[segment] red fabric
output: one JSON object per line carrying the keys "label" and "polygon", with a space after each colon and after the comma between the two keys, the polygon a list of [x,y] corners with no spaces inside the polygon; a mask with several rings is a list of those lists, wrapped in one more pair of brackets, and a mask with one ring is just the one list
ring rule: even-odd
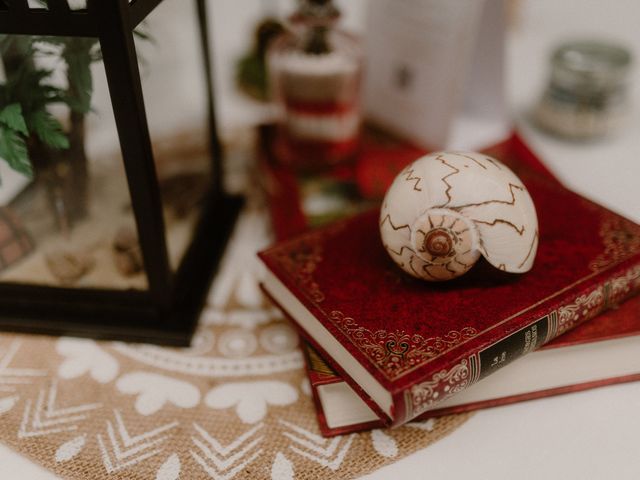
{"label": "red fabric", "polygon": [[[429,152],[404,142],[396,142],[392,143],[376,141],[376,138],[365,137],[356,164],[356,182],[360,192],[364,198],[381,200],[397,174],[407,165],[418,158]],[[481,150],[485,153],[501,161],[507,165],[517,174],[526,169],[546,177],[553,179],[553,175],[527,146],[517,132],[513,134],[508,139],[495,145]]]}
{"label": "red fabric", "polygon": [[427,153],[426,151],[406,144],[387,146],[371,142],[363,144],[356,163],[356,173],[355,180],[361,195],[368,199],[382,199],[396,175],[407,165]]}
{"label": "red fabric", "polygon": [[299,194],[297,181],[295,175],[288,169],[278,166],[275,162],[272,150],[272,139],[274,127],[266,125],[259,128],[259,167],[262,174],[266,191],[272,224],[277,238],[284,238],[304,230],[306,226],[306,219],[299,205]]}
{"label": "red fabric", "polygon": [[[428,152],[403,141],[389,140],[385,135],[373,134],[365,129],[360,145],[355,164],[339,165],[324,174],[339,181],[353,180],[364,200],[382,199],[387,189],[397,174],[408,164]],[[296,173],[291,168],[278,163],[274,150],[275,126],[265,125],[260,128],[260,145],[261,169],[269,178],[269,188],[268,195],[272,221],[277,239],[282,240],[304,231],[309,227],[301,207]],[[518,174],[525,168],[551,179],[555,178],[552,174],[524,143],[518,133],[514,133],[510,138],[483,151],[505,163]]]}
{"label": "red fabric", "polygon": [[[527,174],[521,176],[532,196],[538,212],[541,235],[537,258],[531,272],[523,275],[512,275],[496,270],[482,260],[467,274],[451,282],[436,284],[418,281],[400,271],[385,252],[379,240],[378,211],[371,211],[341,223],[296,237],[260,254],[266,265],[376,379],[393,394],[397,410],[394,421],[402,421],[403,392],[415,384],[430,378],[437,372],[447,370],[463,359],[525,327],[566,303],[591,290],[613,276],[619,275],[640,263],[640,252],[615,257],[609,267],[594,273],[589,265],[608,252],[599,233],[606,222],[625,233],[630,239],[640,239],[640,227],[562,188],[554,181]],[[471,327],[481,333],[444,351],[439,355],[396,377],[380,369],[380,362],[373,359],[375,351],[354,340],[355,330],[348,334],[335,317],[335,312],[370,332],[375,348],[377,332],[418,334],[425,338],[450,338],[451,334]]]}
{"label": "red fabric", "polygon": [[342,141],[331,141],[296,139],[282,135],[274,143],[274,152],[281,165],[292,169],[315,174],[319,172],[325,172],[330,168],[340,168],[352,165],[358,146],[358,140],[356,136]]}

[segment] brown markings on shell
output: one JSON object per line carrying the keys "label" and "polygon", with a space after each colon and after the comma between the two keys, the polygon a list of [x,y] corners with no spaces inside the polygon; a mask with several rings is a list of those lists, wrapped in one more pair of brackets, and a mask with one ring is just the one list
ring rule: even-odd
{"label": "brown markings on shell", "polygon": [[454,171],[441,178],[441,180],[446,186],[445,192],[444,192],[447,197],[447,202],[439,207],[443,207],[447,205],[451,202],[452,198],[450,194],[450,190],[454,187],[446,181],[449,177],[460,173],[460,170],[455,167],[447,162],[446,159],[442,158],[442,155],[439,155],[435,158]]}
{"label": "brown markings on shell", "polygon": [[490,222],[474,219],[472,219],[473,222],[483,224],[489,226],[494,226],[499,223],[504,224],[512,228],[521,236],[525,233],[525,225],[523,225],[519,228],[518,226],[513,223],[509,221],[504,219],[499,218]]}
{"label": "brown markings on shell", "polygon": [[406,175],[405,180],[409,182],[414,181],[413,190],[418,191],[422,191],[422,188],[418,187],[419,184],[422,179],[421,177],[415,176],[414,175],[414,170],[413,168],[402,173]]}
{"label": "brown markings on shell", "polygon": [[407,246],[402,246],[400,250],[398,251],[397,251],[393,249],[389,246],[390,245],[384,244],[384,248],[388,251],[398,256],[402,257],[404,251],[407,250],[413,253],[414,254],[416,253],[413,249]]}
{"label": "brown markings on shell", "polygon": [[[509,192],[511,196],[511,200],[504,200],[494,199],[481,202],[455,206],[450,205],[453,199],[450,192],[453,187],[448,181],[449,177],[459,174],[460,170],[446,161],[440,154],[435,159],[453,170],[440,179],[446,185],[445,194],[448,200],[443,204],[432,208],[449,208],[455,211],[459,211],[465,208],[486,205],[495,203],[513,206],[517,203],[514,190],[526,191],[524,186],[511,183],[509,183]],[[486,170],[488,168],[475,158],[456,152],[449,153],[471,160]],[[494,166],[501,170],[498,164],[489,157],[484,157]],[[518,228],[512,225],[521,236],[522,234]]]}
{"label": "brown markings on shell", "polygon": [[539,238],[539,232],[536,228],[535,234],[530,245],[528,252],[526,256],[522,262],[518,265],[518,268],[522,268],[522,266],[526,263],[530,256]]}
{"label": "brown markings on shell", "polygon": [[410,233],[411,232],[411,228],[408,224],[397,226],[395,226],[391,218],[390,214],[387,214],[384,218],[380,223],[381,228],[387,221],[395,231],[403,229],[408,229]]}
{"label": "brown markings on shell", "polygon": [[506,200],[494,199],[485,201],[454,206],[448,206],[447,208],[457,211],[470,207],[481,206],[491,204],[502,204],[510,206],[514,206],[517,200],[515,195],[514,190],[525,191],[524,186],[511,183],[509,183],[509,193],[511,196],[511,200]]}

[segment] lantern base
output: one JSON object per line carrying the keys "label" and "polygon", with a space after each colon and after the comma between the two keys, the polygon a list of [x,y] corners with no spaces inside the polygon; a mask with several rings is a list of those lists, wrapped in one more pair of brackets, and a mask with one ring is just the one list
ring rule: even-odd
{"label": "lantern base", "polygon": [[[174,276],[174,286],[171,301],[161,305],[155,305],[149,292],[131,291],[84,290],[18,285],[4,285],[0,304],[6,304],[0,315],[0,330],[27,333],[88,337],[103,340],[115,340],[175,346],[188,346],[194,332],[211,284],[243,203],[242,197],[226,195],[211,195],[202,211],[202,217],[189,248],[179,269]],[[30,299],[26,301],[19,301],[27,292]]]}

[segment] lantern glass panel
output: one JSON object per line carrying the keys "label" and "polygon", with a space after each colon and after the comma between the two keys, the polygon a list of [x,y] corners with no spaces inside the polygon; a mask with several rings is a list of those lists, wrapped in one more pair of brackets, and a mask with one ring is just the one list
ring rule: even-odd
{"label": "lantern glass panel", "polygon": [[148,288],[147,277],[142,264],[134,217],[99,44],[96,38],[70,37],[40,37],[21,35],[0,35],[1,74],[0,79],[0,282],[64,287],[143,290]]}
{"label": "lantern glass panel", "polygon": [[208,117],[208,95],[205,78],[195,2],[180,0],[163,0],[143,22],[135,39],[144,99],[162,202],[167,243],[170,265],[173,271],[177,269],[193,237],[194,229],[199,219],[205,195],[211,186],[212,169]]}

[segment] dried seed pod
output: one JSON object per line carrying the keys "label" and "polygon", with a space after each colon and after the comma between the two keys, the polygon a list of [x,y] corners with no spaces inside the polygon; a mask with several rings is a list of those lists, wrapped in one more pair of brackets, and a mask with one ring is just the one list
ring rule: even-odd
{"label": "dried seed pod", "polygon": [[482,255],[495,267],[508,272],[523,273],[532,268],[538,244],[538,223],[534,204],[527,190],[517,176],[501,162],[482,154],[471,152],[437,152],[420,158],[405,168],[395,179],[386,194],[381,211],[380,230],[383,245],[394,261],[404,270],[415,277],[430,281],[450,280],[467,272]]}
{"label": "dried seed pod", "polygon": [[124,226],[117,231],[113,241],[112,248],[116,267],[121,274],[126,277],[136,275],[144,270],[144,266],[141,249],[135,227]]}
{"label": "dried seed pod", "polygon": [[75,252],[61,249],[51,251],[45,255],[45,262],[51,274],[63,285],[73,285],[92,270],[95,265],[95,260],[89,255],[80,251]]}

